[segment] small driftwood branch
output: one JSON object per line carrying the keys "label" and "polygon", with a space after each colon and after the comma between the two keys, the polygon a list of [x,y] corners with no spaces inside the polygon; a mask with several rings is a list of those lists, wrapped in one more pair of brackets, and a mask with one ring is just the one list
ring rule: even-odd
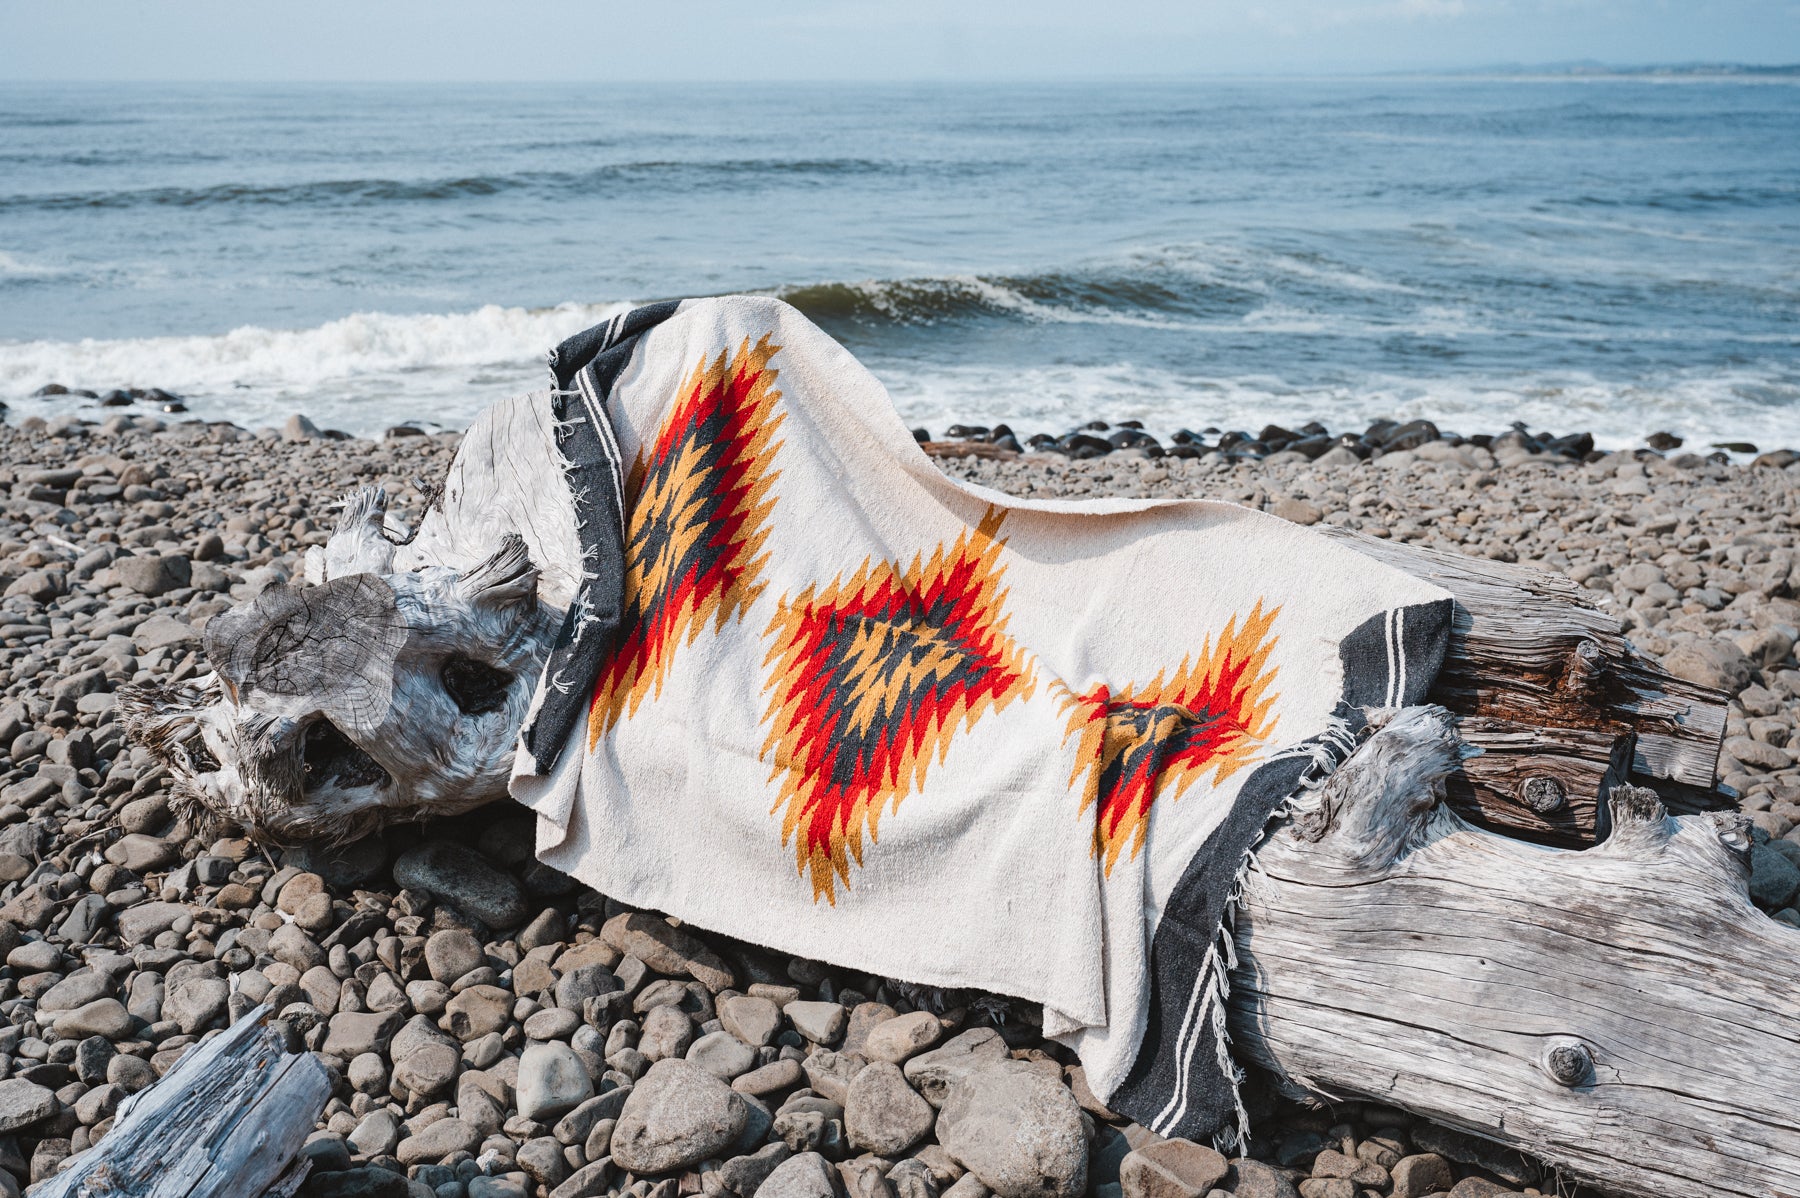
{"label": "small driftwood branch", "polygon": [[1611,788],[1609,839],[1582,852],[1548,849],[1474,829],[1439,799],[1462,754],[1453,718],[1438,708],[1401,712],[1330,779],[1315,802],[1262,847],[1236,927],[1241,966],[1233,976],[1232,1033],[1237,1052],[1269,1068],[1296,1094],[1370,1097],[1546,1159],[1571,1177],[1644,1198],[1800,1195],[1800,1022],[1792,997],[1800,985],[1800,932],[1760,914],[1746,895],[1748,837],[1736,815],[1667,816],[1654,791],[1624,784]]}
{"label": "small driftwood branch", "polygon": [[331,1076],[314,1054],[289,1054],[284,1034],[270,1026],[270,1009],[258,1006],[225,1031],[188,1052],[165,1077],[122,1102],[110,1132],[94,1147],[72,1159],[40,1194],[46,1198],[275,1198],[295,1192],[308,1165],[298,1154],[331,1093]]}
{"label": "small driftwood branch", "polygon": [[1021,456],[1017,451],[1009,450],[983,441],[921,441],[920,446],[928,456],[940,458],[976,458],[994,460],[1013,460]]}
{"label": "small driftwood branch", "polygon": [[[1569,791],[1565,817],[1546,821],[1516,790],[1517,782],[1534,768],[1517,738],[1510,740],[1505,764],[1474,759],[1464,767],[1464,781],[1451,784],[1451,802],[1476,824],[1574,847],[1596,842],[1609,777],[1652,786],[1672,809],[1693,812],[1721,806],[1713,792],[1726,715],[1726,694],[1675,677],[1635,653],[1615,620],[1595,607],[1583,588],[1559,575],[1321,526],[1321,531],[1371,557],[1449,590],[1457,602],[1451,645],[1429,699],[1468,721],[1465,738],[1486,748],[1503,722],[1520,731],[1535,730],[1543,773],[1555,775]],[[1631,738],[1629,770],[1619,772],[1615,758],[1620,738]]]}

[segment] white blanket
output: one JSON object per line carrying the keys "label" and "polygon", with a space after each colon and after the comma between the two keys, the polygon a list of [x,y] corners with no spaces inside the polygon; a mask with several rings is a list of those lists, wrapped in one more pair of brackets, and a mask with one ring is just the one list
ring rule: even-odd
{"label": "white blanket", "polygon": [[[787,305],[767,298],[688,301],[624,336],[598,332],[578,354],[614,350],[606,369],[564,359],[560,414],[623,463],[624,557],[616,627],[577,600],[570,627],[605,623],[605,646],[547,670],[540,701],[576,687],[584,711],[554,753],[521,753],[513,792],[539,815],[539,857],[608,895],[767,947],[924,985],[974,988],[1042,1003],[1046,1030],[1077,1050],[1096,1096],[1166,1134],[1230,1136],[1240,1110],[1222,1033],[1230,932],[1220,930],[1241,865],[1284,800],[1351,751],[1362,709],[1419,702],[1441,660],[1452,605],[1445,593],[1281,519],[1215,501],[1023,501],[945,478],[911,439],[880,384],[848,352]],[[571,480],[603,476],[570,456]]]}

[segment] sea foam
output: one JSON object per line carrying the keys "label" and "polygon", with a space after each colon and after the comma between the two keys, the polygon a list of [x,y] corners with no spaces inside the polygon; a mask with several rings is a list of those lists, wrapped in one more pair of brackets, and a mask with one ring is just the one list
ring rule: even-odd
{"label": "sea foam", "polygon": [[364,433],[407,419],[461,428],[478,410],[499,397],[545,385],[544,354],[561,339],[634,306],[630,304],[568,304],[540,309],[489,305],[463,313],[402,315],[361,312],[308,329],[286,330],[246,325],[215,336],[177,336],[106,340],[0,342],[0,393],[16,412],[67,412],[74,401],[65,398],[29,399],[30,392],[49,382],[99,391],[117,387],[160,387],[183,396],[195,415],[252,426],[277,423],[299,410],[321,424]]}

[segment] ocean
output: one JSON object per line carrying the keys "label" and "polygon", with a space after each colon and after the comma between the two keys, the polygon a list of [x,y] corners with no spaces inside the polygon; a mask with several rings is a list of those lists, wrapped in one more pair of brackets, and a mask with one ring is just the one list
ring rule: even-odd
{"label": "ocean", "polygon": [[28,398],[40,386],[168,388],[197,416],[262,426],[303,411],[319,424],[367,434],[404,421],[457,428],[491,400],[541,386],[547,347],[620,309],[659,298],[752,290],[784,297],[846,343],[886,384],[909,424],[1009,421],[1021,434],[1133,418],[1155,431],[1430,417],[1449,431],[1500,431],[1513,421],[1626,447],[1663,428],[1696,440],[1800,444],[1800,79],[1551,75],[1357,78],[1012,86],[476,86],[0,85],[0,395],[13,415],[72,410],[75,400]]}

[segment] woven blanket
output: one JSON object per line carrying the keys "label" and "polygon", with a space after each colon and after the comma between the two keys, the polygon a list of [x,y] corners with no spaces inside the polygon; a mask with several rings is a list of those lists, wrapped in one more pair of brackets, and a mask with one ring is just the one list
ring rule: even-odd
{"label": "woven blanket", "polygon": [[1275,812],[1354,750],[1363,710],[1419,702],[1441,662],[1452,606],[1447,594],[1296,525],[1224,502],[1024,501],[946,478],[919,449],[874,376],[796,310],[769,298],[737,297],[657,305],[582,334],[553,353],[557,425],[588,567],[524,733],[512,790],[538,814],[538,857],[616,899],[773,949],[925,986],[970,988],[1042,1003],[1045,1031],[1077,1052],[1097,1097],[1165,1135],[1234,1138],[1243,1117],[1224,1029],[1231,940],[1225,920],[1246,861]]}

